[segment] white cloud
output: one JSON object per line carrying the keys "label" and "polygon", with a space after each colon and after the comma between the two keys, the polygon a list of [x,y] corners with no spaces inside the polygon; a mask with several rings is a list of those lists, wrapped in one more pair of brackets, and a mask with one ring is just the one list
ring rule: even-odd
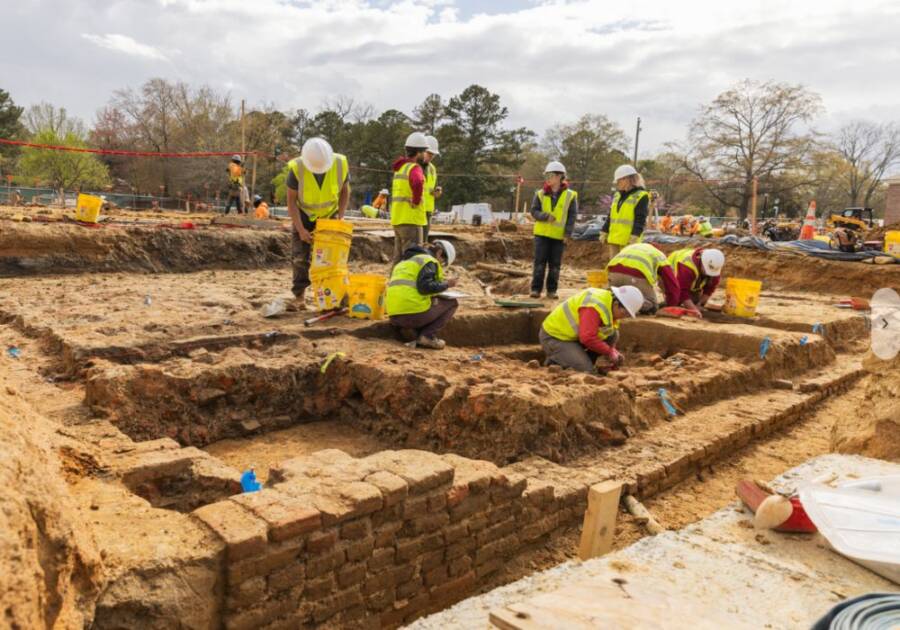
{"label": "white cloud", "polygon": [[126,35],[111,33],[101,35],[86,33],[82,33],[83,38],[103,48],[129,55],[150,59],[163,60],[168,60],[168,57],[157,48],[149,45],[143,44]]}

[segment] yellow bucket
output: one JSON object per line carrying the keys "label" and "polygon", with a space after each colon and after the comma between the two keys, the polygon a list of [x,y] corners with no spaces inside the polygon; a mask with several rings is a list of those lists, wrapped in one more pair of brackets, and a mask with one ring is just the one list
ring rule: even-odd
{"label": "yellow bucket", "polygon": [[884,251],[895,256],[900,256],[900,231],[888,231],[885,233],[884,244]]}
{"label": "yellow bucket", "polygon": [[755,317],[762,286],[761,282],[747,279],[729,278],[726,282],[726,299],[723,308],[723,313],[740,317],[750,318]]}
{"label": "yellow bucket", "polygon": [[608,283],[608,270],[593,270],[586,273],[586,277],[588,286],[594,288],[605,288]]}
{"label": "yellow bucket", "polygon": [[346,268],[310,273],[311,285],[316,305],[319,310],[329,310],[340,308],[348,292],[348,274]]}
{"label": "yellow bucket", "polygon": [[349,317],[356,318],[378,320],[384,318],[384,307],[386,280],[384,276],[372,274],[354,274],[349,276],[349,288],[348,292],[349,298]]}
{"label": "yellow bucket", "polygon": [[312,272],[346,267],[352,239],[352,223],[343,220],[321,219],[316,222],[316,228],[314,232],[313,244],[310,268]]}
{"label": "yellow bucket", "polygon": [[103,198],[98,196],[83,194],[79,194],[77,198],[77,203],[75,213],[75,220],[90,223],[96,223],[98,219],[103,202]]}

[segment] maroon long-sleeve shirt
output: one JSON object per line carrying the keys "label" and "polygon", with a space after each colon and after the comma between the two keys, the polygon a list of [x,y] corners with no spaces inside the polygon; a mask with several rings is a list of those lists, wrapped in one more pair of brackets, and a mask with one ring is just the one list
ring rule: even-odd
{"label": "maroon long-sleeve shirt", "polygon": [[[685,265],[678,265],[677,273],[677,277],[680,289],[679,304],[681,304],[688,300],[690,300],[696,303],[700,299],[701,295],[712,295],[715,291],[720,281],[720,277],[708,277],[706,284],[701,292],[697,293],[690,290],[696,278],[696,274]],[[702,269],[701,256],[701,249],[696,249],[692,256],[692,261],[698,270]]]}
{"label": "maroon long-sleeve shirt", "polygon": [[579,325],[578,332],[580,344],[585,348],[598,354],[609,356],[612,354],[612,347],[598,336],[598,331],[603,324],[600,315],[596,309],[589,307],[579,309]]}
{"label": "maroon long-sleeve shirt", "polygon": [[[677,306],[682,302],[679,300],[681,293],[681,289],[677,278],[673,269],[670,265],[659,267],[658,274],[664,290],[667,306]],[[639,278],[645,278],[643,274],[638,270],[624,265],[614,265],[609,267],[608,271],[630,275]]]}
{"label": "maroon long-sleeve shirt", "polygon": [[[412,192],[412,205],[418,205],[421,201],[424,189],[425,179],[424,172],[420,165],[416,164],[411,170],[409,174],[409,181]],[[399,171],[402,166],[407,163],[415,163],[415,159],[403,157],[396,159],[392,166],[395,173]]]}

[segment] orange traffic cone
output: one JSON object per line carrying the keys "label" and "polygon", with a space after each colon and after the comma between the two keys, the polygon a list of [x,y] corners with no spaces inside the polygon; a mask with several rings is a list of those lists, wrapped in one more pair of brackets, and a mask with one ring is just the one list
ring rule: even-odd
{"label": "orange traffic cone", "polygon": [[816,208],[816,203],[813,199],[809,204],[807,214],[802,227],[799,238],[801,240],[810,240],[814,238],[816,231],[815,222],[816,218],[815,214]]}

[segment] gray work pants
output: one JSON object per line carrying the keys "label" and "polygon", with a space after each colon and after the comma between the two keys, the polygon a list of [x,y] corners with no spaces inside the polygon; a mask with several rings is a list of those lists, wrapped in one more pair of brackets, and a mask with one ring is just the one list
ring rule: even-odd
{"label": "gray work pants", "polygon": [[[585,373],[596,373],[595,364],[598,355],[588,350],[578,341],[564,341],[554,338],[541,328],[539,335],[539,340],[545,354],[547,363],[558,365],[562,367]],[[618,331],[605,341],[614,347],[618,339]]]}

